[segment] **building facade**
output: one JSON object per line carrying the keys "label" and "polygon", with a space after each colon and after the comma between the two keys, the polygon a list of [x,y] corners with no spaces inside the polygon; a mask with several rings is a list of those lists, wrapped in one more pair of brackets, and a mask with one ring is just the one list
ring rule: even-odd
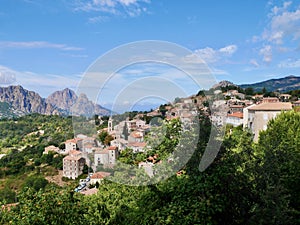
{"label": "building facade", "polygon": [[75,150],[71,150],[68,156],[64,157],[63,162],[63,176],[68,178],[71,179],[75,179],[83,173],[83,169],[85,164],[85,159],[82,157],[81,152]]}

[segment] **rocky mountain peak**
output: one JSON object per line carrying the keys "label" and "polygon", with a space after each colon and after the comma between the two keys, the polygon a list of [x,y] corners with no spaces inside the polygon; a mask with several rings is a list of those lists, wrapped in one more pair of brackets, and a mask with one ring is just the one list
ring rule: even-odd
{"label": "rocky mountain peak", "polygon": [[18,85],[19,86],[0,87],[0,102],[6,102],[10,104],[15,109],[23,111],[25,113],[37,113],[50,115],[53,114],[59,114],[58,110],[55,109],[52,105],[47,103],[44,99],[40,97],[40,95],[32,91],[29,91],[23,88],[22,86]]}
{"label": "rocky mountain peak", "polygon": [[78,98],[75,92],[72,90],[68,88],[65,88],[65,89],[61,91],[57,91],[48,96],[46,100],[47,103],[51,104],[56,107],[65,110],[69,110],[74,104],[77,100]]}

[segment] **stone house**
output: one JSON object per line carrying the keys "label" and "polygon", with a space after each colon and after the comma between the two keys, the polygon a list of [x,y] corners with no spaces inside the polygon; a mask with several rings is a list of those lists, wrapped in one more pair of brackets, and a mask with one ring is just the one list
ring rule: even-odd
{"label": "stone house", "polygon": [[66,177],[70,179],[75,179],[83,173],[83,169],[85,164],[85,160],[82,156],[82,154],[80,151],[72,150],[70,152],[69,150],[69,155],[63,158],[63,177]]}
{"label": "stone house", "polygon": [[119,148],[115,146],[111,146],[105,149],[100,150],[96,150],[94,154],[94,163],[96,167],[100,165],[102,165],[105,167],[113,166],[116,162],[117,158],[119,154],[118,149]]}
{"label": "stone house", "polygon": [[259,137],[259,132],[267,129],[267,125],[270,120],[274,118],[279,114],[284,111],[287,111],[292,110],[292,104],[289,102],[267,102],[256,105],[252,105],[244,109],[243,117],[244,115],[243,127],[249,129],[253,132],[254,136],[254,141],[257,141]]}

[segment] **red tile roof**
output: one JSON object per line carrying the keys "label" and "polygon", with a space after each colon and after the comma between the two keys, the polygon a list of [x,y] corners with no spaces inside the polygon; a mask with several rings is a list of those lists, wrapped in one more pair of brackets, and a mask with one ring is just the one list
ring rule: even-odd
{"label": "red tile roof", "polygon": [[119,148],[116,146],[110,146],[106,149],[109,150],[117,150]]}
{"label": "red tile roof", "polygon": [[83,157],[79,156],[73,156],[69,155],[65,157],[64,156],[63,160],[73,160],[77,161],[81,159]]}
{"label": "red tile roof", "polygon": [[98,172],[94,173],[91,177],[91,179],[102,179],[106,177],[111,175],[111,173],[105,172]]}
{"label": "red tile roof", "polygon": [[70,150],[69,153],[69,155],[77,156],[82,154],[82,152],[75,150]]}
{"label": "red tile roof", "polygon": [[242,119],[243,119],[243,113],[241,112],[234,112],[236,113],[228,114],[228,117],[236,117]]}
{"label": "red tile roof", "polygon": [[292,104],[289,102],[275,102],[273,103],[262,103],[254,106],[248,109],[250,111],[273,111],[292,110]]}

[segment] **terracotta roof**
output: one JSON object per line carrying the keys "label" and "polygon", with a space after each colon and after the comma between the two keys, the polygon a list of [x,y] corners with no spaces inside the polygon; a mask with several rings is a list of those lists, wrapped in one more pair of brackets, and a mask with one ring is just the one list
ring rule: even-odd
{"label": "terracotta roof", "polygon": [[71,140],[66,140],[65,144],[66,143],[75,143],[76,145],[77,141],[74,139],[69,139]]}
{"label": "terracotta roof", "polygon": [[142,138],[143,137],[142,133],[137,131],[132,131],[134,132],[131,132],[130,136],[131,136],[135,138]]}
{"label": "terracotta roof", "polygon": [[262,103],[251,107],[247,110],[252,111],[273,111],[292,110],[292,104],[289,102],[277,102],[271,103],[265,102],[267,103]]}
{"label": "terracotta roof", "polygon": [[59,150],[59,148],[52,145],[50,146],[45,147],[45,151],[51,151],[51,150],[55,151]]}
{"label": "terracotta roof", "polygon": [[234,117],[241,118],[242,120],[243,116],[243,113],[241,112],[236,112],[234,113],[226,115],[229,117]]}
{"label": "terracotta roof", "polygon": [[79,156],[73,156],[69,155],[65,157],[64,156],[63,160],[73,160],[77,161],[81,159],[83,157]]}
{"label": "terracotta roof", "polygon": [[66,139],[65,143],[73,143],[77,144],[77,142],[83,140],[80,138],[75,138],[67,140]]}
{"label": "terracotta roof", "polygon": [[147,144],[144,142],[131,142],[133,143],[129,143],[128,146],[131,147],[145,147]]}
{"label": "terracotta roof", "polygon": [[109,150],[117,150],[119,148],[116,146],[110,146],[106,149]]}
{"label": "terracotta roof", "polygon": [[82,154],[82,152],[75,150],[70,150],[69,153],[69,155],[77,156]]}
{"label": "terracotta roof", "polygon": [[87,143],[85,144],[84,145],[85,148],[91,148],[95,146],[91,143]]}
{"label": "terracotta roof", "polygon": [[111,175],[111,173],[105,172],[98,172],[94,173],[91,177],[91,179],[102,179],[106,177]]}

